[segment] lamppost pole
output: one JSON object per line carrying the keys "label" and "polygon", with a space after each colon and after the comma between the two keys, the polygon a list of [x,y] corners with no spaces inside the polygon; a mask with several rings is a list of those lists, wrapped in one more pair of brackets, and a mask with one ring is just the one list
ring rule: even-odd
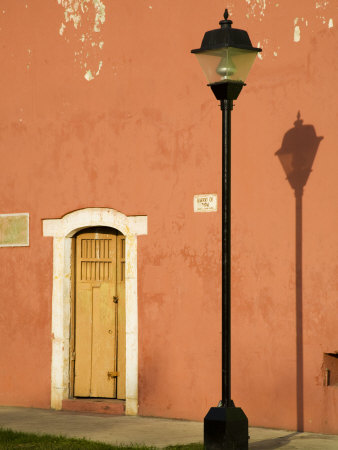
{"label": "lamppost pole", "polygon": [[222,99],[220,102],[222,113],[222,406],[231,406],[231,310],[231,112],[233,108],[233,100]]}
{"label": "lamppost pole", "polygon": [[248,420],[241,408],[235,406],[231,398],[231,112],[233,108],[233,100],[237,99],[245,83],[244,82],[257,54],[261,49],[253,47],[246,31],[232,28],[232,21],[228,19],[228,11],[225,10],[224,19],[219,22],[221,28],[206,32],[202,41],[201,48],[192,50],[197,57],[207,78],[216,99],[220,101],[222,113],[222,398],[217,407],[211,407],[204,420],[204,450],[248,450]]}

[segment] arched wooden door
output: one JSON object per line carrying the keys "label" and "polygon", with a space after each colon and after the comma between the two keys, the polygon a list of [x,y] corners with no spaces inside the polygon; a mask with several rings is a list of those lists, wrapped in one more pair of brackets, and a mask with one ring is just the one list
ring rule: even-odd
{"label": "arched wooden door", "polygon": [[116,230],[102,227],[81,230],[76,236],[75,269],[75,346],[74,397],[99,397],[125,399],[125,237]]}

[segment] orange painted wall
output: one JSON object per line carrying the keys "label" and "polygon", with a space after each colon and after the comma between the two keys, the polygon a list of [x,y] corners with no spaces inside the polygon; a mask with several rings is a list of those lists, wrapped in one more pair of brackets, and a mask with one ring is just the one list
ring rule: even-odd
{"label": "orange painted wall", "polygon": [[[59,218],[71,211],[88,207],[110,207],[129,215],[148,215],[149,235],[139,238],[139,414],[202,420],[209,407],[217,404],[220,398],[220,280],[220,253],[221,213],[196,214],[192,210],[193,194],[221,193],[221,112],[190,49],[199,47],[204,32],[217,26],[227,5],[235,27],[247,29],[254,45],[263,47],[262,59],[257,60],[233,111],[232,301],[233,305],[233,400],[245,410],[251,425],[297,429],[297,378],[295,287],[295,198],[275,154],[300,111],[305,124],[313,125],[318,136],[323,136],[303,197],[303,280],[304,430],[338,433],[338,388],[323,386],[322,353],[338,351],[337,315],[338,265],[337,101],[337,4],[335,0],[236,1],[174,0],[103,0],[105,21],[94,32],[95,14],[91,1],[76,30],[73,21],[65,22],[62,0],[2,0],[0,15],[1,61],[0,150],[1,154],[0,213],[30,212],[30,246],[26,248],[0,248],[0,368],[0,404],[49,408],[50,400],[52,260],[52,239],[42,237],[42,218]],[[93,75],[90,82],[84,76],[89,69]]]}

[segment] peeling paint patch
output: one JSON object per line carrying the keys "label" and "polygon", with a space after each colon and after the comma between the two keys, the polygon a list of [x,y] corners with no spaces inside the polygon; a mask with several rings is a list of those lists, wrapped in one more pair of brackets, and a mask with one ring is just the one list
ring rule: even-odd
{"label": "peeling paint patch", "polygon": [[262,21],[265,14],[265,11],[267,7],[267,0],[245,0],[249,8],[249,10],[247,14],[246,15],[247,18],[254,17],[258,17],[259,21]]}
{"label": "peeling paint patch", "polygon": [[77,39],[81,44],[81,49],[75,52],[75,60],[83,70],[90,66],[90,70],[85,70],[84,78],[89,81],[99,74],[103,63],[98,53],[102,50],[104,42],[100,38],[101,29],[106,19],[105,10],[105,5],[103,0],[57,0],[58,4],[64,8],[64,18],[59,30],[59,34],[65,37],[66,42],[70,41],[65,35],[67,30],[67,26],[72,25]]}
{"label": "peeling paint patch", "polygon": [[299,42],[300,40],[300,28],[298,25],[294,27],[294,42]]}
{"label": "peeling paint patch", "polygon": [[323,0],[319,1],[316,1],[316,9],[323,8],[325,9],[329,4],[329,1],[327,0]]}
{"label": "peeling paint patch", "polygon": [[301,30],[300,28],[301,24],[305,25],[306,28],[308,25],[308,21],[303,17],[301,18],[295,18],[294,21],[294,42],[299,42],[301,37]]}
{"label": "peeling paint patch", "polygon": [[320,20],[324,26],[325,25],[328,24],[328,28],[332,28],[333,26],[333,20],[325,15],[325,11],[328,12],[329,7],[333,5],[327,0],[323,0],[319,1],[316,1],[315,6],[315,8],[320,10],[322,11],[317,11],[321,13],[315,17]]}
{"label": "peeling paint patch", "polygon": [[259,52],[257,55],[260,60],[264,60],[262,59],[266,56],[266,52],[265,50],[269,43],[269,39],[263,39],[263,41],[257,43],[257,47],[262,48],[263,52]]}
{"label": "peeling paint patch", "polygon": [[[333,3],[337,2],[338,0],[307,0],[311,5],[308,6],[317,12],[311,13],[311,17],[296,17],[292,26],[293,40],[296,44],[297,43],[306,36],[307,28],[309,33],[314,31],[314,20],[313,15],[315,15],[315,20],[320,20],[322,26],[329,28],[334,28],[333,20],[334,8]],[[279,8],[283,3],[279,0],[241,0],[244,5],[246,16],[248,19],[263,22],[266,18],[268,8]],[[276,56],[277,50],[277,42],[272,40],[266,47],[264,54],[258,54],[258,58],[261,59],[271,56]]]}

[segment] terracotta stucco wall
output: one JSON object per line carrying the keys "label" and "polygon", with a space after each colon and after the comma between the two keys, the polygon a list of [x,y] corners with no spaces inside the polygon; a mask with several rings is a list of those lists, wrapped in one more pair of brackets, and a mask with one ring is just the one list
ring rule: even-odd
{"label": "terracotta stucco wall", "polygon": [[[216,27],[227,5],[235,27],[247,29],[254,45],[263,47],[262,59],[257,60],[233,111],[233,270],[233,400],[245,410],[251,424],[296,429],[302,411],[305,430],[338,433],[338,388],[323,386],[323,353],[338,351],[337,316],[338,223],[337,143],[337,26],[337,5],[336,1],[288,0],[233,0],[228,2],[197,0],[137,0],[82,2],[55,0],[2,0],[0,15],[1,54],[2,58],[0,128],[1,156],[0,213],[30,213],[30,247],[0,248],[0,340],[0,404],[50,407],[52,240],[42,236],[42,218],[59,218],[71,211],[88,207],[110,207],[129,215],[148,215],[149,235],[139,238],[139,394],[140,414],[201,420],[209,407],[218,403],[220,396],[220,232],[221,213],[194,214],[192,207],[193,194],[221,193],[221,120],[219,108],[190,49],[198,47],[205,31]],[[303,197],[303,346],[304,368],[302,409],[297,394],[295,235],[295,197],[275,154],[286,132],[293,127],[299,110],[305,124],[313,125],[318,136],[323,136]]]}

